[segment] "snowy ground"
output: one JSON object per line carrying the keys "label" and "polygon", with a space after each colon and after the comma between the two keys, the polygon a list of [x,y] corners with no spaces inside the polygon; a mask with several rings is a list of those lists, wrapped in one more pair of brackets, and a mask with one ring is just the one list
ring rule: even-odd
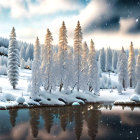
{"label": "snowy ground", "polygon": [[[116,104],[123,103],[133,103],[135,102],[129,99],[131,98],[132,100],[132,94],[135,94],[134,89],[128,89],[120,95],[116,89],[113,89],[112,93],[111,91],[110,93],[110,89],[106,89],[100,90],[100,96],[96,96],[91,93],[87,92],[86,93],[80,92],[79,93],[75,91],[72,93],[68,94],[62,93],[64,92],[47,93],[44,91],[43,90],[41,96],[41,100],[40,102],[36,102],[31,99],[30,98],[29,94],[31,93],[27,92],[29,82],[28,82],[31,76],[31,71],[29,70],[20,70],[20,76],[18,85],[16,90],[13,90],[8,80],[7,76],[0,75],[0,86],[2,89],[2,93],[0,93],[0,108],[5,108],[13,106],[17,106],[19,103],[23,101],[25,106],[36,105],[40,105],[44,104],[51,105],[60,105],[71,104],[75,102],[81,103],[88,102],[111,102]],[[112,73],[111,72],[110,78],[115,82],[117,82],[117,75]],[[108,73],[107,73],[102,74],[108,76]],[[140,99],[139,95],[138,97],[138,101]],[[136,98],[134,97],[133,97],[134,99]],[[25,102],[24,100],[25,98]]]}

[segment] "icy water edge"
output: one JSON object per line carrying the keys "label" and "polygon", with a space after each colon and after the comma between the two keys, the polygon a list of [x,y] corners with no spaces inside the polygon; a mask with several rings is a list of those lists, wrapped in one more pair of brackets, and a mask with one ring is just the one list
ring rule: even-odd
{"label": "icy water edge", "polygon": [[135,140],[140,139],[140,107],[132,107],[116,106],[100,104],[90,104],[88,105],[77,106],[57,107],[47,107],[27,109],[20,109],[0,110],[0,140],[30,140],[34,139],[41,140],[89,140],[96,140],[94,139],[101,140]]}

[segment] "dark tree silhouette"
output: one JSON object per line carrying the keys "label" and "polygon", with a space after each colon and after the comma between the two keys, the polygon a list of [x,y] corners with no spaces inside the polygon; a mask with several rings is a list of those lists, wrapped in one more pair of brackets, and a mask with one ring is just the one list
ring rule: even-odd
{"label": "dark tree silhouette", "polygon": [[59,110],[59,114],[61,126],[62,130],[65,131],[66,129],[67,124],[68,120],[68,111],[66,107],[63,108],[62,108]]}
{"label": "dark tree silhouette", "polygon": [[83,127],[83,116],[81,112],[81,107],[76,107],[74,111],[75,113],[74,112],[75,122],[75,129],[76,139],[79,140],[80,140],[81,135]]}
{"label": "dark tree silhouette", "polygon": [[35,108],[33,109],[28,110],[30,111],[30,124],[32,132],[33,137],[36,138],[38,134],[38,128],[40,121],[39,123],[40,114],[40,110]]}
{"label": "dark tree silhouette", "polygon": [[42,110],[41,108],[41,113],[43,118],[45,122],[45,127],[48,133],[52,132],[51,131],[51,128],[53,124],[53,115],[50,109],[43,108]]}
{"label": "dark tree silhouette", "polygon": [[9,111],[10,121],[11,124],[13,128],[14,127],[16,123],[16,118],[18,113],[18,109],[10,109]]}
{"label": "dark tree silhouette", "polygon": [[68,109],[68,119],[69,123],[73,121],[73,109],[74,108],[70,107]]}
{"label": "dark tree silhouette", "polygon": [[87,115],[87,121],[86,119],[88,128],[88,134],[91,139],[91,140],[95,140],[96,136],[98,132],[98,123],[101,113],[101,111],[97,109],[99,107],[95,106],[94,105],[94,109],[89,110],[88,115],[87,113],[88,117]]}

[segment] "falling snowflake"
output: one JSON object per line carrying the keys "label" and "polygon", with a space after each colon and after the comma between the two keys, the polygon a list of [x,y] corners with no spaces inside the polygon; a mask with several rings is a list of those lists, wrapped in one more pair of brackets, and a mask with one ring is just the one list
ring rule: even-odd
{"label": "falling snowflake", "polygon": [[138,20],[140,19],[136,19],[136,22],[140,21]]}

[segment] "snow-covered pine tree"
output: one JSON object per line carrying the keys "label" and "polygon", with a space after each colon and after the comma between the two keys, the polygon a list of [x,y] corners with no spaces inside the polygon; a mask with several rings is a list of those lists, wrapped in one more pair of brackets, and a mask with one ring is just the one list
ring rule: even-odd
{"label": "snow-covered pine tree", "polygon": [[10,38],[8,52],[8,77],[11,84],[13,88],[14,89],[15,89],[17,84],[18,84],[19,74],[19,67],[18,69],[19,63],[19,49],[17,44],[16,37],[15,29],[13,26],[10,36]]}
{"label": "snow-covered pine tree", "polygon": [[23,69],[25,68],[25,62],[23,58],[20,60],[20,68]]}
{"label": "snow-covered pine tree", "polygon": [[33,60],[33,45],[31,44],[29,44],[26,49],[26,62],[28,59]]}
{"label": "snow-covered pine tree", "polygon": [[68,86],[72,87],[73,85],[74,80],[72,79],[74,78],[73,75],[73,57],[72,48],[68,47],[67,54],[68,52],[67,59],[67,77],[68,77],[65,82],[65,86],[68,87]]}
{"label": "snow-covered pine tree", "polygon": [[51,91],[53,87],[53,59],[52,61],[53,56],[52,41],[53,41],[52,34],[49,29],[47,29],[47,33],[45,39],[44,52],[43,57],[45,58],[43,58],[44,74],[44,88],[45,90],[49,90],[51,93]]}
{"label": "snow-covered pine tree", "polygon": [[136,72],[137,84],[135,90],[137,94],[140,94],[140,52],[139,50],[139,54],[137,58],[136,68]]}
{"label": "snow-covered pine tree", "polygon": [[23,58],[25,61],[25,56],[26,48],[23,46],[21,46],[20,53],[20,62],[21,62]]}
{"label": "snow-covered pine tree", "polygon": [[94,89],[94,94],[99,95],[99,79],[98,66],[96,58],[96,54],[94,46],[94,43],[92,39],[91,40],[90,44],[89,57],[88,61],[89,67],[88,77],[89,81],[88,82],[89,86],[89,90],[91,93]]}
{"label": "snow-covered pine tree", "polygon": [[[43,46],[41,48],[41,76],[42,84],[44,84],[45,78],[45,70],[47,66],[47,62],[46,62],[48,58],[47,53],[47,49],[48,45],[47,47],[47,42],[48,38],[47,40],[48,37],[46,33],[45,38],[45,42]],[[47,30],[48,32],[48,29]]]}
{"label": "snow-covered pine tree", "polygon": [[135,81],[136,83],[135,78],[135,55],[133,45],[133,44],[131,41],[129,52],[128,65],[128,71],[129,81],[130,87],[134,87],[135,85]]}
{"label": "snow-covered pine tree", "polygon": [[77,25],[74,31],[74,65],[75,71],[74,69],[75,74],[74,72],[75,83],[77,87],[77,91],[79,92],[81,85],[81,61],[82,47],[82,32],[80,22],[78,21]]}
{"label": "snow-covered pine tree", "polygon": [[35,100],[39,98],[40,88],[40,83],[41,79],[40,74],[40,70],[41,58],[40,53],[41,55],[40,46],[40,45],[38,37],[37,37],[34,47],[34,58],[32,66],[32,75],[31,92],[30,97],[34,100]]}
{"label": "snow-covered pine tree", "polygon": [[128,63],[127,58],[125,52],[123,47],[122,46],[122,51],[120,56],[122,57],[119,58],[119,62],[118,75],[118,79],[119,81],[122,85],[125,91],[126,87],[127,89],[128,83],[128,72],[127,68],[128,64],[127,61]]}
{"label": "snow-covered pine tree", "polygon": [[114,51],[112,61],[112,70],[115,72],[117,68],[118,56],[117,51]]}
{"label": "snow-covered pine tree", "polygon": [[99,59],[99,61],[102,72],[105,72],[105,68],[106,60],[104,48],[102,48],[100,52]]}
{"label": "snow-covered pine tree", "polygon": [[82,66],[81,69],[82,73],[81,77],[82,75],[81,79],[81,83],[82,87],[81,85],[83,91],[87,90],[88,85],[87,87],[88,79],[88,62],[87,64],[88,54],[89,50],[86,42],[84,42],[82,46]]}
{"label": "snow-covered pine tree", "polygon": [[62,25],[59,31],[59,38],[58,53],[58,60],[59,70],[58,79],[59,91],[61,91],[64,85],[65,89],[66,91],[68,87],[66,87],[65,82],[67,79],[68,78],[69,78],[67,75],[67,43],[68,45],[67,38],[67,30],[64,22],[63,20]]}
{"label": "snow-covered pine tree", "polygon": [[109,48],[111,47],[107,48],[106,55],[106,71],[108,72],[112,71],[112,50]]}

